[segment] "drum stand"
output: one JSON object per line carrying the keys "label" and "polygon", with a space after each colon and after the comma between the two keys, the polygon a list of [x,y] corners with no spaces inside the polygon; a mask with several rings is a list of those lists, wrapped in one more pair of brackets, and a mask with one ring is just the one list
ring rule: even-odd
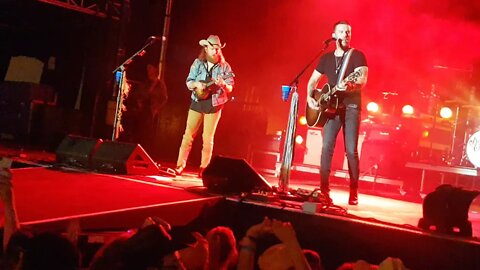
{"label": "drum stand", "polygon": [[463,141],[462,154],[462,158],[460,160],[460,164],[458,165],[462,166],[469,167],[469,162],[467,162],[468,158],[467,153],[467,146],[468,140],[467,142],[468,135],[467,137],[467,132],[465,132],[465,139]]}
{"label": "drum stand", "polygon": [[460,111],[460,105],[457,105],[456,108],[456,112],[455,119],[453,125],[453,132],[452,137],[451,146],[449,154],[449,158],[448,160],[450,164],[448,165],[453,165],[452,163],[454,162],[455,158],[455,143],[457,136],[458,123]]}
{"label": "drum stand", "polygon": [[462,166],[468,167],[472,166],[472,164],[469,160],[467,153],[467,148],[469,139],[475,132],[474,133],[475,130],[471,127],[470,126],[470,117],[468,117],[467,120],[466,125],[467,127],[465,132],[464,133],[464,138],[462,146],[462,157],[461,157],[459,165]]}

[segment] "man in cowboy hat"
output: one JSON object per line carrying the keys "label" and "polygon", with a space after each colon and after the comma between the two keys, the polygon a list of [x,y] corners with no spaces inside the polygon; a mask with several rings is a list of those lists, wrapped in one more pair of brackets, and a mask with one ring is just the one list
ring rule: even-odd
{"label": "man in cowboy hat", "polygon": [[216,130],[217,125],[220,119],[223,106],[228,100],[228,95],[233,89],[234,82],[232,70],[230,66],[225,60],[222,50],[225,46],[217,35],[211,35],[206,39],[199,40],[199,44],[203,47],[198,57],[191,66],[186,81],[187,88],[191,91],[191,104],[188,113],[186,127],[180,148],[175,170],[178,176],[183,173],[192,145],[193,141],[202,122],[203,122],[203,142],[201,162],[198,174],[200,178],[204,169],[210,162],[213,150],[214,135]]}

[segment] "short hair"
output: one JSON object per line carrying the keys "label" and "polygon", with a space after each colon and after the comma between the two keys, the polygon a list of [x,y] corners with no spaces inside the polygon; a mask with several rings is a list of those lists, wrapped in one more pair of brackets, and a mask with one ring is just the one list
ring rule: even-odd
{"label": "short hair", "polygon": [[333,26],[333,31],[335,31],[336,26],[341,24],[345,24],[351,26],[349,22],[346,20],[340,20],[336,22],[335,22]]}

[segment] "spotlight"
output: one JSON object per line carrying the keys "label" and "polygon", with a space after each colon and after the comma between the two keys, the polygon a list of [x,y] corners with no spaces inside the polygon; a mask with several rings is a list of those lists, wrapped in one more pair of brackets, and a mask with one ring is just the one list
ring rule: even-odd
{"label": "spotlight", "polygon": [[412,106],[408,104],[402,107],[402,114],[405,116],[412,116],[414,114],[414,110],[413,106]]}
{"label": "spotlight", "polygon": [[297,135],[295,138],[295,142],[298,144],[302,144],[304,140],[302,136],[301,135]]}
{"label": "spotlight", "polygon": [[440,109],[440,113],[439,111],[440,116],[444,119],[447,119],[451,118],[453,114],[452,110],[448,107],[443,107]]}
{"label": "spotlight", "polygon": [[468,212],[470,205],[476,196],[480,195],[480,191],[469,191],[449,185],[440,185],[432,192],[425,197],[423,204],[423,216],[418,223],[418,227],[427,230],[446,234],[470,237],[472,237],[472,226],[470,221],[468,221]]}
{"label": "spotlight", "polygon": [[299,124],[303,126],[305,126],[307,123],[306,117],[304,116],[300,116],[298,120]]}
{"label": "spotlight", "polygon": [[367,111],[371,113],[375,113],[374,114],[379,112],[379,106],[375,101],[374,103],[373,101],[368,103],[366,109],[367,107]]}

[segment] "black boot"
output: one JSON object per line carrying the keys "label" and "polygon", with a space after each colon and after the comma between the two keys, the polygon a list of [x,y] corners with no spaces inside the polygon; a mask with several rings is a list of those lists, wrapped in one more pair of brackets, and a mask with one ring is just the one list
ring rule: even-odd
{"label": "black boot", "polygon": [[358,190],[356,189],[351,189],[350,192],[348,203],[350,205],[358,205]]}

